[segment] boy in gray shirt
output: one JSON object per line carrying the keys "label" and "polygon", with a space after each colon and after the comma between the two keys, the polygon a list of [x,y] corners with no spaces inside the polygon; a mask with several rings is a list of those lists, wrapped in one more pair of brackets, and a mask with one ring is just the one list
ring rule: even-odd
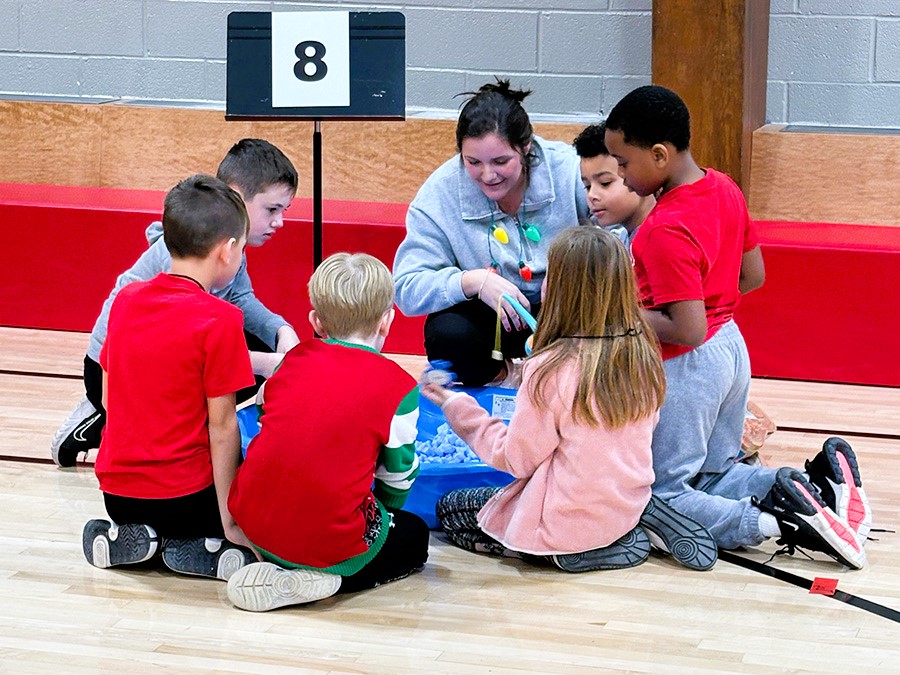
{"label": "boy in gray shirt", "polygon": [[[60,467],[75,466],[78,454],[99,447],[101,430],[105,424],[105,410],[102,404],[102,371],[99,365],[99,354],[106,338],[109,310],[119,290],[133,281],[149,279],[170,269],[172,259],[164,241],[161,222],[153,222],[145,232],[149,246],[131,268],[119,276],[94,325],[84,363],[85,395],[55,434],[51,446],[52,459]],[[242,139],[231,148],[218,167],[217,177],[241,194],[248,212],[250,222],[247,246],[262,246],[284,225],[283,215],[295,195],[298,182],[297,172],[288,158],[274,145],[260,139]],[[239,307],[244,314],[244,327],[254,373],[263,378],[270,376],[286,351],[300,342],[297,334],[285,319],[266,308],[254,295],[245,257],[234,279],[229,285],[213,294]]]}

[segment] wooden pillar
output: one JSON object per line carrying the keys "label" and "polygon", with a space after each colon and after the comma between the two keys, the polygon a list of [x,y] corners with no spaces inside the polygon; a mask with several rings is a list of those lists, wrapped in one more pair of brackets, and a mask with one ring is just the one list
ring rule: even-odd
{"label": "wooden pillar", "polygon": [[684,99],[691,113],[692,130],[691,149],[699,165],[714,167],[727,173],[748,193],[750,183],[751,133],[765,123],[769,14],[769,0],[653,0],[652,19],[652,82],[674,90]]}

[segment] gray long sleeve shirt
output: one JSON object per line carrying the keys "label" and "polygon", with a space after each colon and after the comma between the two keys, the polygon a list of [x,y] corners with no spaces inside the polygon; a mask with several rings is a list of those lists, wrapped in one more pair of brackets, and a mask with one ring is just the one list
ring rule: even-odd
{"label": "gray long sleeve shirt", "polygon": [[[529,181],[523,199],[523,209],[514,216],[504,214],[493,200],[488,199],[468,174],[458,154],[447,161],[426,180],[411,204],[406,219],[406,236],[397,251],[393,267],[397,305],[405,315],[414,316],[440,311],[466,300],[461,284],[463,271],[487,268],[493,261],[497,263],[497,272],[516,285],[531,302],[539,301],[541,284],[546,272],[548,248],[555,236],[568,227],[590,223],[584,188],[580,180],[580,161],[573,148],[567,144],[534,137],[532,146],[537,162],[530,168]],[[535,226],[541,234],[539,243],[523,236],[515,221],[523,217],[525,223]],[[492,218],[495,225],[504,227],[510,241],[504,245],[490,235]],[[528,265],[532,273],[532,281],[525,281],[519,274],[519,261]]]}
{"label": "gray long sleeve shirt", "polygon": [[[150,246],[139,258],[132,267],[117,278],[114,288],[105,302],[92,330],[87,355],[98,363],[101,349],[106,338],[109,312],[115,298],[121,288],[134,281],[151,279],[161,272],[169,272],[172,260],[163,238],[162,223],[157,221],[151,224],[146,231],[146,237]],[[255,296],[247,270],[247,263],[245,255],[234,279],[228,286],[220,290],[213,290],[212,294],[237,306],[243,313],[245,330],[258,337],[273,349],[276,345],[276,334],[279,328],[289,324],[280,316],[267,309]]]}

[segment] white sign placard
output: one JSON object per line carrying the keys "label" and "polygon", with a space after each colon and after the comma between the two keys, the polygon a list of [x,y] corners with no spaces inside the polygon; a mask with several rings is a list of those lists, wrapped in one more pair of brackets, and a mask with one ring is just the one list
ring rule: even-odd
{"label": "white sign placard", "polygon": [[274,12],[272,16],[272,107],[350,107],[349,12]]}

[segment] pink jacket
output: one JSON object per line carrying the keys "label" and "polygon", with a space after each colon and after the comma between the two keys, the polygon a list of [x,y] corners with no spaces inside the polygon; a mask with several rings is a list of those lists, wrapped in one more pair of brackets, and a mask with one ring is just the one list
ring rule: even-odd
{"label": "pink jacket", "polygon": [[571,411],[578,375],[576,362],[561,369],[555,382],[549,382],[546,390],[549,399],[546,408],[538,408],[530,396],[529,381],[535,362],[528,360],[525,366],[522,385],[516,398],[516,409],[508,427],[501,419],[493,418],[469,395],[454,396],[443,406],[449,424],[486,464],[509,473],[517,479],[490,500],[477,516],[483,531],[513,550],[539,555],[581,552],[609,545],[635,527],[650,497],[654,475],[651,456],[652,432],[658,420],[658,413],[614,431],[573,421]]}

